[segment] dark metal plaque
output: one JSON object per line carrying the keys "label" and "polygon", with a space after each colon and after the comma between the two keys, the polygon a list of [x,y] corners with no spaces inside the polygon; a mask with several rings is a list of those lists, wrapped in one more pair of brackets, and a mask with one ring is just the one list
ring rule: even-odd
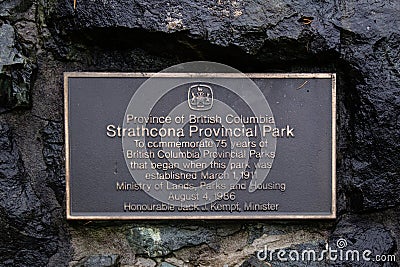
{"label": "dark metal plaque", "polygon": [[229,73],[198,74],[194,73],[65,73],[65,115],[67,219],[277,219],[315,219],[336,218],[336,179],[335,175],[336,131],[336,95],[335,74],[250,74],[244,75]]}

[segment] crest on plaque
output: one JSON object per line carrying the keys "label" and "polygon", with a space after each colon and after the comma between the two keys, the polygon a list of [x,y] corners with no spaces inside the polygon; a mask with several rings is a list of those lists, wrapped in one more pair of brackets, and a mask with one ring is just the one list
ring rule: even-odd
{"label": "crest on plaque", "polygon": [[188,104],[191,110],[204,111],[209,110],[212,108],[213,102],[213,92],[211,87],[207,85],[201,84],[191,85],[188,91]]}

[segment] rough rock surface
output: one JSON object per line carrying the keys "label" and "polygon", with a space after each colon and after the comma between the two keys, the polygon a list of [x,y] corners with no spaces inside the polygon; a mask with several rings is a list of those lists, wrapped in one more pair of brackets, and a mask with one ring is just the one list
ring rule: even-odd
{"label": "rough rock surface", "polygon": [[196,246],[200,244],[211,244],[215,242],[216,234],[215,229],[209,229],[202,227],[193,227],[187,228],[183,227],[159,226],[160,227],[155,226],[151,227],[134,227],[128,232],[127,239],[133,250],[138,254],[145,254],[150,257],[158,257],[167,255],[174,251],[186,246]]}
{"label": "rough rock surface", "polygon": [[177,266],[164,262],[163,262],[158,266],[161,267],[175,267]]}
{"label": "rough rock surface", "polygon": [[268,265],[260,260],[256,257],[254,256],[252,256],[244,262],[242,264],[240,267],[270,267],[270,265]]}
{"label": "rough rock surface", "polygon": [[54,192],[56,196],[59,203],[63,203],[63,199],[65,194],[65,170],[63,166],[64,154],[64,147],[63,128],[61,123],[53,122],[49,122],[47,126],[41,130],[41,134],[44,141],[43,144],[43,158],[45,163],[47,167],[47,177],[46,181],[48,185]]}
{"label": "rough rock surface", "polygon": [[120,265],[120,256],[118,255],[93,255],[86,257],[83,259],[78,263],[73,266],[75,267],[119,267]]}
{"label": "rough rock surface", "polygon": [[[339,222],[335,230],[330,237],[330,244],[334,245],[335,249],[341,249],[345,251],[350,250],[355,250],[359,251],[361,256],[363,251],[370,250],[371,252],[371,258],[377,255],[393,255],[397,249],[397,244],[390,230],[385,227],[381,222],[382,218],[369,218],[364,216],[360,217],[352,216],[344,216]],[[376,266],[375,263],[364,262],[352,262],[352,266]],[[331,262],[331,266],[342,266],[346,263],[346,259]],[[387,263],[383,266],[399,266],[395,263]],[[340,243],[340,239],[346,240],[344,245]]]}
{"label": "rough rock surface", "polygon": [[7,23],[0,26],[0,113],[16,108],[26,108],[31,106],[30,97],[30,90],[34,77],[35,66],[31,64],[27,58],[23,56],[21,52],[17,48],[15,32],[13,27]]}
{"label": "rough rock surface", "polygon": [[35,12],[34,2],[30,0],[23,1],[18,0],[14,1],[4,1],[0,2],[0,113],[6,112],[14,109],[29,108],[31,105],[31,90],[35,78],[36,70],[36,44],[38,40],[36,33]]}
{"label": "rough rock surface", "polygon": [[[349,248],[373,250],[377,254],[395,254],[399,260],[400,147],[400,3],[393,1],[242,1],[186,1],[107,0],[79,1],[75,11],[72,0],[13,0],[0,2],[0,114],[0,132],[0,266],[66,266],[84,259],[92,261],[94,256],[120,255],[121,264],[129,266],[154,266],[168,263],[177,266],[262,266],[267,263],[257,259],[254,254],[266,245],[287,250],[312,245],[317,247],[326,242],[334,246],[339,238],[346,238]],[[66,222],[64,214],[64,184],[62,73],[66,71],[158,71],[171,65],[192,60],[216,61],[235,67],[244,72],[336,72],[338,76],[338,220],[330,222],[239,222],[231,223],[167,222],[86,223]],[[327,262],[333,266],[358,266],[345,262]],[[371,266],[399,266],[393,263],[367,263]],[[292,262],[293,266],[301,266],[302,262]],[[16,110],[23,107],[32,109]]]}

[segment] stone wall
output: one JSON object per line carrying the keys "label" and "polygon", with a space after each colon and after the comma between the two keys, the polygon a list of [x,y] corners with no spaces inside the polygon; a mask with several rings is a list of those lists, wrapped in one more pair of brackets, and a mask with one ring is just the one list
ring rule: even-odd
{"label": "stone wall", "polygon": [[[247,1],[205,0],[191,1],[101,0],[77,1],[77,9],[73,10],[73,0],[7,0],[0,3],[0,266],[263,266],[271,266],[255,257],[266,245],[271,249],[324,249],[327,242],[333,245],[341,238],[348,240],[347,249],[372,250],[374,254],[394,254],[399,262],[400,219],[400,4],[396,1],[316,1]],[[266,221],[157,221],[101,222],[95,221],[67,222],[65,216],[65,170],[63,124],[63,71],[80,71],[155,72],[175,64],[195,60],[217,61],[236,68],[243,72],[337,72],[338,78],[337,219],[333,221]],[[376,263],[333,261],[308,262],[300,261],[283,262],[271,261],[272,266],[398,266],[397,262]]]}

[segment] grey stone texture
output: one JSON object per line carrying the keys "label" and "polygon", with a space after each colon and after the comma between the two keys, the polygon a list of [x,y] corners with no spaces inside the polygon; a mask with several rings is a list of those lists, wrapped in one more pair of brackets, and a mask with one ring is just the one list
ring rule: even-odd
{"label": "grey stone texture", "polygon": [[[186,1],[107,0],[79,1],[74,11],[72,0],[9,0],[0,3],[0,266],[119,266],[162,266],[168,263],[177,266],[268,266],[268,262],[257,260],[256,253],[265,246],[286,250],[312,247],[320,249],[327,243],[334,246],[340,238],[346,239],[348,248],[361,250],[370,249],[375,254],[394,254],[399,260],[400,222],[400,15],[400,3],[396,1],[290,1],[242,1]],[[337,177],[338,183],[338,219],[331,221],[210,221],[67,222],[65,216],[65,174],[63,124],[63,71],[92,71],[153,72],[180,63],[195,60],[217,61],[236,68],[243,72],[336,72],[338,79]],[[316,263],[292,262],[286,265],[276,261],[272,266],[398,266],[398,262],[359,262],[327,261]]]}
{"label": "grey stone texture", "polygon": [[120,256],[118,255],[93,255],[86,257],[83,259],[78,263],[73,266],[77,267],[119,267],[120,265]]}

